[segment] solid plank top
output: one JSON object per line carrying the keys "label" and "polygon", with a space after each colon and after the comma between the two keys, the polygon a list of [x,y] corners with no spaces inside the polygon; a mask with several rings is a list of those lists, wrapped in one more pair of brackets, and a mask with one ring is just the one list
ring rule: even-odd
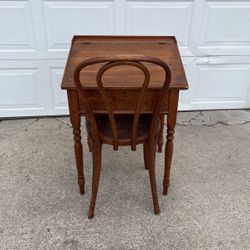
{"label": "solid plank top", "polygon": [[[170,88],[187,89],[188,85],[175,37],[171,36],[74,36],[72,40],[67,62],[64,73],[61,87],[64,89],[74,89],[75,87],[73,77],[73,73],[77,65],[84,60],[97,56],[128,55],[140,55],[156,57],[161,59],[167,63],[171,71],[171,79]],[[107,87],[122,88],[129,88],[138,87],[138,84],[142,84],[142,75],[138,74],[138,70],[129,66],[124,66],[113,70],[112,73],[105,73],[108,75],[103,79]],[[147,65],[151,75],[151,81],[149,87],[156,88],[162,86],[163,72],[158,66]],[[96,88],[95,76],[97,70],[97,66],[90,66],[88,71],[82,73],[84,83],[86,88]],[[123,73],[122,78],[120,73]]]}

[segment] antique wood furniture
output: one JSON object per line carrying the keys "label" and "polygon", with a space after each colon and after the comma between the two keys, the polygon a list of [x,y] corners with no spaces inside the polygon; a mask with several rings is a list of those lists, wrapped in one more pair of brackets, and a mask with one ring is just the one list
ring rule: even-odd
{"label": "antique wood furniture", "polygon": [[[121,146],[131,145],[131,150],[136,150],[136,144],[144,143],[145,157],[145,165],[149,170],[150,179],[155,215],[160,213],[158,201],[155,174],[155,162],[156,146],[158,141],[160,125],[160,110],[162,102],[167,93],[171,77],[170,71],[165,62],[157,58],[134,55],[130,56],[125,55],[112,56],[96,57],[85,60],[78,65],[74,72],[74,80],[78,94],[85,107],[88,134],[90,149],[93,155],[93,171],[92,194],[88,217],[91,218],[94,216],[94,212],[101,171],[101,155],[103,143],[113,145],[115,151]],[[123,65],[136,67],[143,72],[145,77],[142,86],[138,88],[138,94],[136,98],[136,102],[131,114],[114,114],[114,107],[119,100],[115,100],[109,97],[107,88],[104,87],[103,80],[104,73],[112,68]],[[108,114],[95,114],[93,108],[84,88],[84,82],[80,78],[80,72],[87,67],[95,64],[106,63],[98,69],[96,79],[98,89]],[[154,103],[153,114],[141,114],[141,108],[150,80],[150,72],[144,64],[145,62],[161,66],[165,72],[164,81],[161,88],[159,88],[159,99]]]}
{"label": "antique wood furniture", "polygon": [[[158,147],[160,151],[162,142],[162,130],[158,127],[163,127],[163,114],[167,114],[167,140],[165,150],[165,171],[163,181],[163,195],[168,192],[171,161],[173,150],[173,142],[177,111],[179,91],[187,89],[188,85],[177,45],[175,37],[161,36],[74,36],[72,42],[62,82],[62,88],[67,90],[71,123],[72,122],[75,145],[75,153],[80,193],[84,195],[84,182],[83,157],[80,126],[81,114],[86,114],[88,131],[90,149],[93,153],[94,163],[92,197],[89,212],[89,218],[93,217],[100,172],[101,142],[112,144],[116,150],[118,145],[130,145],[134,150],[137,143],[144,143],[144,151],[145,167],[150,170],[150,180],[155,212],[159,213],[154,172],[155,143],[154,138],[160,138]],[[167,66],[172,74],[164,97],[161,102],[162,90],[166,75]],[[127,131],[122,135],[115,128],[114,124],[118,127],[125,123],[129,125],[132,130],[132,134]],[[139,91],[143,90],[143,100],[138,102]],[[151,119],[157,121],[155,129],[151,129]],[[137,126],[132,125],[134,120],[141,127],[136,134]],[[109,100],[109,106],[111,102],[113,107],[110,111],[105,100]],[[121,116],[128,120],[118,124]],[[141,115],[143,123],[139,122],[137,113]],[[140,132],[149,129],[152,134]],[[107,126],[109,118],[112,122]],[[125,140],[121,140],[120,136],[124,136]],[[143,81],[148,86],[144,88]],[[102,86],[102,74],[104,81]],[[136,108],[140,102],[139,109]],[[98,126],[99,122],[103,126]]]}

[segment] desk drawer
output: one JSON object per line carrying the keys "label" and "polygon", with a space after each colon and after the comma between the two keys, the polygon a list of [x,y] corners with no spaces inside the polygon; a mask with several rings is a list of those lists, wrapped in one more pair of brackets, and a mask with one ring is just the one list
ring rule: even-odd
{"label": "desk drawer", "polygon": [[[135,108],[138,96],[139,90],[108,90],[109,102],[114,108],[114,113],[118,112],[121,113],[133,113]],[[98,90],[86,90],[86,94],[90,104],[95,113],[107,113],[106,109],[105,104]],[[149,89],[145,94],[143,102],[141,108],[141,112],[148,113],[152,112],[155,105],[159,97],[159,90]],[[161,112],[168,113],[168,95],[167,95],[162,104]],[[85,114],[85,109],[83,104],[80,99],[80,112]]]}

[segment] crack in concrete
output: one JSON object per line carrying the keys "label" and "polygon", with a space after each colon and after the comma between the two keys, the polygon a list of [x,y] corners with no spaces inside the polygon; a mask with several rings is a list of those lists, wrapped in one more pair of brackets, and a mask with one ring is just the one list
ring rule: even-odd
{"label": "crack in concrete", "polygon": [[178,126],[199,126],[210,127],[218,125],[229,126],[237,126],[244,125],[248,123],[250,123],[250,120],[248,119],[234,119],[230,118],[221,120],[222,119],[215,119],[215,117],[204,114],[203,111],[198,111],[194,116],[187,120],[183,119],[180,119],[177,123]]}
{"label": "crack in concrete", "polygon": [[[54,119],[59,122],[65,125],[69,128],[73,128],[72,127],[69,123],[62,121],[55,117]],[[61,130],[61,127],[60,128]]]}
{"label": "crack in concrete", "polygon": [[250,121],[246,121],[240,124],[235,124],[238,125],[244,125],[250,123]]}
{"label": "crack in concrete", "polygon": [[[213,124],[192,124],[189,122],[193,119],[190,119],[190,121],[186,121],[190,124],[185,124],[177,123],[178,126],[184,126],[182,127],[192,126],[196,126],[211,127],[218,125],[229,126],[239,126],[244,125],[250,123],[250,121],[246,121],[242,123],[234,124],[228,124],[227,122],[223,121],[218,121]],[[229,119],[228,123],[230,121]]]}
{"label": "crack in concrete", "polygon": [[37,122],[39,119],[38,117],[37,119],[36,119],[30,123],[24,126],[25,128],[24,132],[25,130],[27,132],[28,131],[28,127],[29,127],[33,124]]}
{"label": "crack in concrete", "polygon": [[[200,111],[195,115],[196,116],[192,118],[188,121],[189,123],[193,121],[197,121],[197,118],[201,117],[199,116],[204,116],[204,114]],[[204,122],[204,121],[203,120],[203,122]]]}

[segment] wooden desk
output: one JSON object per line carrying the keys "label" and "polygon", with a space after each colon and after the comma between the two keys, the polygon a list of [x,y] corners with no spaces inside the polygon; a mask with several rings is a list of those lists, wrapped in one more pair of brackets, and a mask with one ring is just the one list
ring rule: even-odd
{"label": "wooden desk", "polygon": [[[165,151],[165,172],[163,184],[164,190],[164,194],[167,194],[173,148],[174,131],[175,127],[179,93],[180,90],[188,89],[188,85],[181,59],[175,37],[167,36],[74,36],[72,40],[70,51],[65,69],[61,87],[67,90],[71,123],[72,122],[75,145],[75,152],[78,175],[78,181],[81,193],[84,193],[84,182],[83,159],[80,124],[80,116],[85,112],[84,107],[77,94],[73,79],[73,73],[76,66],[82,61],[89,58],[99,56],[110,56],[120,54],[142,55],[156,57],[161,59],[167,63],[171,71],[171,82],[169,88],[169,93],[161,108],[161,113],[167,113],[167,141]],[[138,89],[142,82],[142,75],[138,74],[135,69],[118,67],[104,78],[105,85],[109,90],[110,99],[118,100],[114,112],[117,113],[131,113],[134,106]],[[96,85],[95,78],[96,67],[89,67],[88,71],[80,73],[84,82],[88,97],[91,101],[96,113],[106,113],[105,106],[99,93]],[[143,103],[142,110],[143,113],[150,113],[155,99],[158,98],[158,90],[161,85],[163,80],[163,71],[156,66],[147,65],[152,76],[147,94]]]}

